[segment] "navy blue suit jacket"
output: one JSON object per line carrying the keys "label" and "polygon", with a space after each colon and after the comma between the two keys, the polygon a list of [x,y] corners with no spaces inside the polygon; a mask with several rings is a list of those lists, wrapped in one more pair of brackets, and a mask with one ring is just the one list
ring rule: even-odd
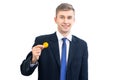
{"label": "navy blue suit jacket", "polygon": [[[30,64],[32,56],[32,52],[29,53],[26,58],[22,63],[20,69],[21,67],[21,72],[22,74],[27,76],[32,74],[37,66],[38,66],[38,80],[59,80],[60,76],[60,58],[59,53],[58,40],[56,34],[57,33],[53,33],[53,34],[41,36],[38,36],[35,40],[35,42],[33,46],[40,44],[41,44],[46,41],[49,43],[49,47],[44,49],[42,52],[40,57],[38,61],[38,65],[33,66],[35,67],[30,67]],[[78,38],[72,35],[72,41],[70,43],[69,53],[67,65],[67,79],[65,80],[88,80],[88,52],[87,45],[85,41]]]}

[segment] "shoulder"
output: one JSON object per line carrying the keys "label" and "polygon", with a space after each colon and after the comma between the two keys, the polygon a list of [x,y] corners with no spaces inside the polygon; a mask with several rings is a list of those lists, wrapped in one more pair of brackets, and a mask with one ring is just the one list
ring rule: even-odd
{"label": "shoulder", "polygon": [[73,41],[77,43],[78,44],[86,45],[87,47],[87,42],[84,40],[74,35],[72,35],[72,37]]}
{"label": "shoulder", "polygon": [[56,33],[52,33],[52,34],[41,35],[36,37],[35,39],[35,43],[38,44],[40,44],[44,42],[50,42],[51,38],[52,40],[56,39]]}
{"label": "shoulder", "polygon": [[39,40],[43,39],[41,40],[45,39],[48,39],[52,36],[56,34],[54,33],[50,34],[42,35],[36,37],[36,39],[41,39]]}
{"label": "shoulder", "polygon": [[56,34],[54,32],[53,34],[49,34],[37,36],[35,39],[33,46],[40,44],[43,44],[43,42],[48,42],[49,43],[50,42],[50,38],[54,35]]}

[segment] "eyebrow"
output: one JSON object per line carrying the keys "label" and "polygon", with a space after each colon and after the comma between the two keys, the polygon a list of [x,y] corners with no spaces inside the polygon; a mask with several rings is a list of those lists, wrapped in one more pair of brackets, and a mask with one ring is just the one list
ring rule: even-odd
{"label": "eyebrow", "polygon": [[[66,17],[73,17],[70,15],[68,16]],[[65,16],[63,15],[58,15],[61,16]]]}

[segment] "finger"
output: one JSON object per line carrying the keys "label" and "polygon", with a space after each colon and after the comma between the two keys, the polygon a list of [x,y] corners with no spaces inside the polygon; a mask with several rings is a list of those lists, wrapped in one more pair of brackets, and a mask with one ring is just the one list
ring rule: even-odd
{"label": "finger", "polygon": [[33,56],[36,56],[34,57],[40,56],[40,52],[33,52]]}
{"label": "finger", "polygon": [[41,49],[37,48],[39,49],[36,48],[32,50],[32,52],[37,54],[40,53],[41,53]]}
{"label": "finger", "polygon": [[34,47],[42,49],[45,47],[42,45],[38,45]]}
{"label": "finger", "polygon": [[32,50],[37,51],[37,50],[41,50],[41,48],[35,47],[33,48],[32,49]]}

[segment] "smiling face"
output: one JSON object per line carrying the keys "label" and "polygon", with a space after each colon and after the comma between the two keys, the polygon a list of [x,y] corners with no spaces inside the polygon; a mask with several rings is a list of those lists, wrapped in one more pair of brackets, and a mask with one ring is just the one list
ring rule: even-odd
{"label": "smiling face", "polygon": [[58,11],[57,15],[56,13],[55,21],[58,26],[58,30],[63,36],[68,35],[75,20],[75,15],[73,14],[75,14],[73,10],[69,10],[65,11]]}

